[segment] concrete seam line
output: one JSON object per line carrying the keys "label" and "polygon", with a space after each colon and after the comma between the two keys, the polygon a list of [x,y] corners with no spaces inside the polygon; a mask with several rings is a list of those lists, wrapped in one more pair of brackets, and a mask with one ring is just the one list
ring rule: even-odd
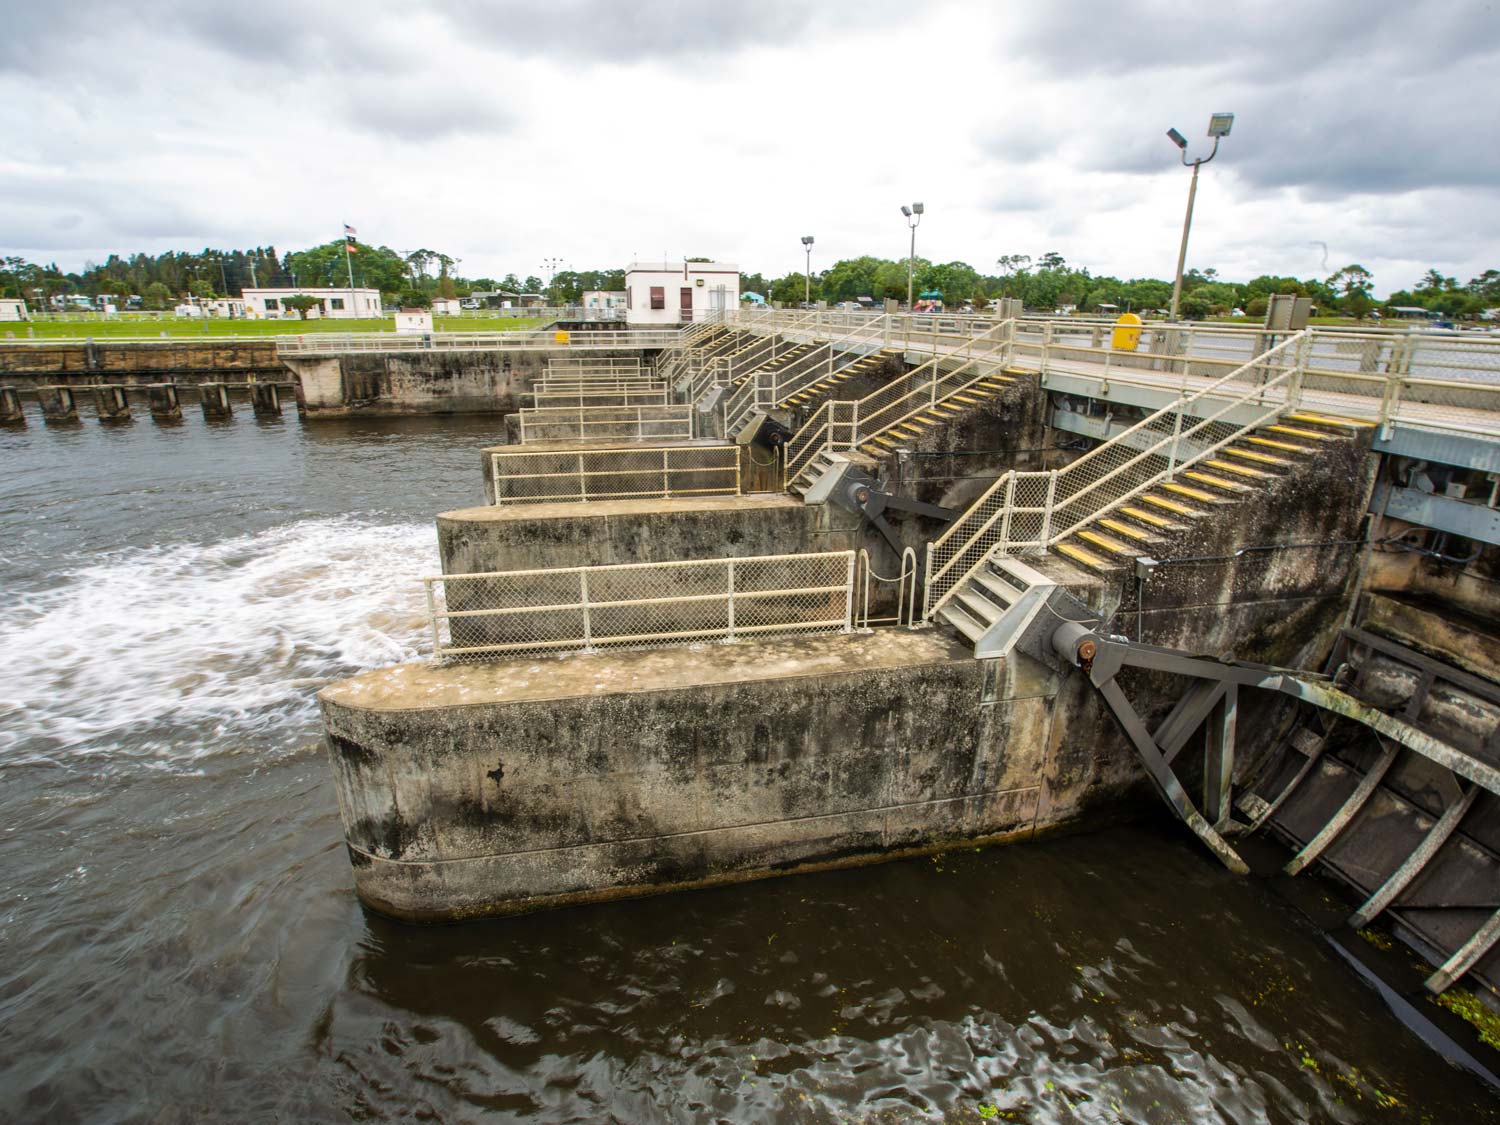
{"label": "concrete seam line", "polygon": [[844,812],[754,822],[681,832],[622,838],[580,844],[489,853],[481,855],[421,860],[394,859],[377,855],[346,841],[347,848],[373,860],[388,864],[427,866],[558,853],[631,844],[705,836],[740,830],[795,824],[926,807],[1016,793],[1040,792],[1043,786],[1041,784],[1010,789],[987,790],[957,797],[866,808]]}

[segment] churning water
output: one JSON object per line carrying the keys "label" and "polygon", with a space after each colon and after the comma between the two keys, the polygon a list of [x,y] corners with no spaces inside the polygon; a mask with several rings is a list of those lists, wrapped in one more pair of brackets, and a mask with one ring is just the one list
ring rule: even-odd
{"label": "churning water", "polygon": [[580,1121],[1477,1121],[1495,1116],[1489,1093],[1424,1048],[1279,899],[1216,868],[1170,827],[1146,825],[1029,845],[464,926],[414,929],[365,914],[354,900],[312,696],[321,684],[358,670],[419,655],[424,642],[420,575],[436,570],[433,513],[480,500],[477,449],[497,431],[491,420],[319,424],[233,422],[0,432],[0,1045],[0,1119],[22,1121],[344,1120],[397,1118]]}

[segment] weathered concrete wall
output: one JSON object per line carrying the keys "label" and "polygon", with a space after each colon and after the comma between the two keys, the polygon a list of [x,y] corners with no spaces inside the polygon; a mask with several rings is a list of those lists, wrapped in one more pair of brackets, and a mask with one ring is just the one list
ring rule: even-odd
{"label": "weathered concrete wall", "polygon": [[[308,416],[470,413],[510,413],[530,404],[529,394],[552,352],[512,349],[460,351],[436,350],[352,352],[333,357],[288,357],[285,364],[304,384]],[[589,356],[651,359],[653,353],[630,350],[589,352]]]}
{"label": "weathered concrete wall", "polygon": [[326,689],[321,696],[358,894],[376,910],[417,921],[503,913],[873,860],[972,839],[1019,838],[1058,822],[1037,817],[1052,736],[1054,682],[1044,669],[980,665],[958,644],[935,632],[888,631],[873,635],[572,658],[566,661],[437,669],[412,665],[374,672]]}
{"label": "weathered concrete wall", "polygon": [[73,386],[100,382],[136,386],[166,381],[190,383],[207,381],[230,382],[288,378],[286,370],[277,357],[275,339],[215,343],[211,338],[200,341],[177,340],[156,342],[64,341],[21,345],[0,342],[0,385],[29,389],[52,384]]}
{"label": "weathered concrete wall", "polygon": [[752,496],[665,500],[632,500],[468,508],[442,513],[436,518],[443,573],[458,573],[777,554],[856,549],[860,546],[859,518],[826,505],[808,505],[783,493]]}

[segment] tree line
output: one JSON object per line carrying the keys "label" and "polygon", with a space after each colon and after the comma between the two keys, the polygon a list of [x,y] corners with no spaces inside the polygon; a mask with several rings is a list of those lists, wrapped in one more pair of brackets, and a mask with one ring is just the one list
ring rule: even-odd
{"label": "tree line", "polygon": [[[538,276],[463,277],[456,256],[426,248],[404,251],[352,241],[347,259],[343,239],[280,255],[274,246],[235,250],[116,255],[72,273],[12,256],[0,259],[0,295],[43,303],[60,294],[112,298],[123,309],[133,296],[147,309],[165,309],[186,298],[240,297],[246,287],[342,287],[350,283],[379,290],[387,303],[429,305],[435,297],[464,297],[476,292],[542,293],[549,305],[577,304],[585,291],[624,289],[624,270],[559,270],[546,284]],[[1471,317],[1500,305],[1500,271],[1491,268],[1465,283],[1431,268],[1415,288],[1393,292],[1383,302],[1374,298],[1374,275],[1356,263],[1321,279],[1264,275],[1242,282],[1221,278],[1214,268],[1194,269],[1184,275],[1180,314],[1191,320],[1240,311],[1251,317],[1261,317],[1272,294],[1292,294],[1310,297],[1322,312],[1363,318],[1377,309],[1408,305],[1451,317]],[[1018,298],[1030,310],[1149,311],[1169,306],[1172,281],[1153,278],[1121,279],[1070,264],[1055,250],[1034,256],[1011,252],[996,259],[992,272],[983,273],[963,261],[936,263],[919,257],[913,264],[912,292],[939,292],[947,308],[982,307],[999,298]],[[908,262],[863,256],[839,261],[810,277],[810,299],[837,302],[906,298]],[[771,280],[759,273],[741,273],[741,288],[787,305],[801,303],[809,287],[806,275],[797,271]]]}

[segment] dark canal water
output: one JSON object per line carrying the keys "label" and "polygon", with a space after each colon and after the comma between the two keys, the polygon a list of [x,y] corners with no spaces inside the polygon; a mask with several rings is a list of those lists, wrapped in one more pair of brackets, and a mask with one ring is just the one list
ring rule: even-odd
{"label": "dark canal water", "polygon": [[312,695],[327,680],[420,652],[420,575],[436,569],[432,513],[480,499],[477,447],[496,432],[494,422],[258,423],[242,415],[230,424],[0,431],[0,1119],[9,1121],[422,1120],[672,1121],[1469,1122],[1496,1118],[1490,1093],[1424,1047],[1343,964],[1318,932],[1259,883],[1229,877],[1169,826],[1147,825],[1017,847],[452,928],[409,929],[363,913],[353,896]]}

